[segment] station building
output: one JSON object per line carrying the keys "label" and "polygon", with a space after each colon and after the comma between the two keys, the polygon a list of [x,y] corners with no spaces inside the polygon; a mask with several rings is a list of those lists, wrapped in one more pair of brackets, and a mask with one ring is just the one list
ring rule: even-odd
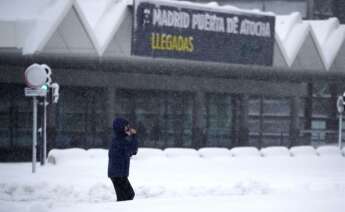
{"label": "station building", "polygon": [[[90,148],[107,147],[112,137],[112,121],[115,116],[125,117],[138,129],[141,146],[158,148],[175,147],[184,147],[189,148],[251,146],[261,147],[329,144],[337,142],[337,117],[336,100],[345,90],[343,83],[345,76],[345,26],[339,23],[337,17],[324,20],[304,20],[299,12],[282,15],[274,15],[275,25],[272,65],[255,65],[244,61],[240,64],[191,60],[185,57],[180,59],[136,56],[131,54],[132,42],[134,6],[132,1],[123,0],[115,1],[92,1],[78,0],[42,1],[30,0],[30,6],[26,7],[13,3],[1,5],[0,32],[0,161],[30,160],[32,140],[32,99],[24,96],[24,70],[33,63],[46,64],[53,70],[52,79],[60,84],[60,98],[58,104],[49,104],[48,109],[48,148],[64,148],[75,147]],[[239,13],[261,13],[257,11],[243,10],[227,5],[220,6],[215,3],[199,3],[183,2],[178,4]]]}

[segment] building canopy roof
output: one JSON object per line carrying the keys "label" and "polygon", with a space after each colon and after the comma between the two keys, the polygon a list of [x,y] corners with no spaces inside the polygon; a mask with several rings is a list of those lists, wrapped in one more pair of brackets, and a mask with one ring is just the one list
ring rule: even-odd
{"label": "building canopy roof", "polygon": [[[102,57],[118,31],[121,30],[121,25],[128,16],[129,10],[128,8],[133,4],[133,0],[32,0],[25,0],[25,7],[22,0],[0,0],[0,50],[4,51],[9,49],[20,52],[25,55],[30,55],[44,53],[44,48],[55,33],[64,34],[59,27],[64,20],[72,10],[76,12],[78,19],[98,56]],[[333,65],[336,61],[339,68],[339,63],[345,63],[344,59],[339,58],[339,55],[344,55],[345,25],[341,25],[336,17],[325,20],[302,20],[301,14],[297,12],[285,15],[278,15],[257,10],[245,10],[230,5],[220,6],[214,2],[204,4],[185,1],[179,1],[175,3],[186,5],[195,5],[208,8],[215,8],[228,11],[273,15],[276,17],[275,36],[275,42],[279,50],[274,53],[274,57],[278,57],[278,53],[286,62],[277,65],[286,64],[287,68],[292,67],[296,60],[309,52],[312,57],[317,57],[316,60],[321,60],[322,67],[319,68],[326,71],[332,70]],[[307,42],[311,43],[314,48],[308,48]],[[73,45],[66,49],[74,48]],[[307,69],[310,67],[302,67],[301,68]],[[77,51],[70,51],[74,53]]]}

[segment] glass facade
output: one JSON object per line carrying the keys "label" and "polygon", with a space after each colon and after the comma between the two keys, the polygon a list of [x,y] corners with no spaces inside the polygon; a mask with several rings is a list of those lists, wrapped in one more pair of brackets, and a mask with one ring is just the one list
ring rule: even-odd
{"label": "glass facade", "polygon": [[312,111],[311,128],[312,132],[310,134],[310,142],[315,145],[318,145],[332,142],[334,144],[337,140],[337,129],[330,130],[328,125],[331,120],[331,115],[332,107],[335,108],[335,102],[333,106],[332,104],[330,86],[326,83],[313,83],[313,92]]}
{"label": "glass facade", "polygon": [[105,116],[105,94],[104,89],[96,88],[89,89],[81,87],[63,87],[56,112],[56,132],[55,147],[80,147],[89,148],[102,146],[106,146],[108,142],[106,139],[105,130],[107,128]]}
{"label": "glass facade", "polygon": [[31,99],[24,97],[24,86],[20,86],[13,84],[0,84],[0,124],[0,147],[8,148],[21,147],[30,147],[32,144],[30,139],[28,139],[32,134],[32,103]]}
{"label": "glass facade", "polygon": [[[142,146],[162,148],[171,147],[196,147],[193,143],[193,107],[201,107],[195,104],[195,94],[187,92],[159,91],[149,90],[129,90],[121,89],[116,91],[114,104],[118,115],[122,116],[130,120],[138,131]],[[50,127],[49,135],[53,141],[53,147],[83,147],[88,148],[92,147],[107,146],[109,141],[108,128],[106,121],[106,90],[101,88],[67,87],[62,87],[61,98],[54,111],[54,127]],[[253,146],[284,145],[289,145],[290,114],[290,98],[253,96],[249,100],[249,144]],[[201,121],[205,122],[204,141],[196,141],[203,146],[216,147],[231,147],[236,145],[236,140],[240,109],[238,96],[227,94],[205,93],[205,108],[203,112]],[[6,85],[1,87],[1,97],[3,103],[0,107],[0,132],[1,140],[0,147],[9,147],[15,145],[30,146],[32,119],[32,103],[30,98],[24,98],[24,86]],[[314,98],[312,130],[326,129],[326,114],[320,105],[329,104]],[[305,126],[304,110],[299,111],[301,129]],[[304,104],[302,100],[301,109]]]}
{"label": "glass facade", "polygon": [[147,147],[157,147],[161,148],[166,147],[192,147],[192,128],[193,94],[182,92],[168,92],[148,91],[126,90],[121,90],[117,92],[116,100],[119,106],[118,115],[128,118],[138,130],[138,135],[141,141],[140,144]]}
{"label": "glass facade", "polygon": [[[202,93],[135,89],[114,89],[113,110],[118,116],[122,116],[128,119],[138,131],[141,146],[158,148],[177,147],[197,148],[202,147],[223,147],[230,148],[240,145],[247,145],[259,147],[282,145],[287,146],[291,145],[292,107],[292,97],[258,96],[249,96],[249,100],[244,100],[240,94],[209,93]],[[112,134],[108,120],[114,117],[108,117],[107,101],[109,96],[109,88],[89,87],[69,87],[63,86],[61,90],[61,96],[58,104],[48,107],[48,148],[66,148],[73,147],[92,148],[107,147],[111,139]],[[26,149],[30,153],[32,142],[32,99],[24,96],[24,86],[13,84],[0,84],[0,149],[17,153],[18,148]],[[333,140],[337,126],[330,124],[332,120],[332,109],[331,96],[328,88],[321,85],[315,85],[310,117],[306,116],[307,98],[299,99],[298,111],[300,136],[298,143],[305,144],[328,143]],[[247,137],[242,137],[244,128],[239,129],[241,119],[245,124],[248,120],[249,139],[248,143],[243,142]],[[38,125],[41,126],[42,107],[40,105]],[[247,110],[241,107],[248,107],[247,119],[242,113]],[[39,146],[41,138],[39,134]]]}
{"label": "glass facade", "polygon": [[262,147],[272,145],[289,145],[290,114],[290,101],[288,98],[255,96],[250,98],[249,103],[249,129],[250,139],[249,143],[253,146]]}
{"label": "glass facade", "polygon": [[[193,143],[193,108],[195,96],[191,93],[179,92],[138,91],[138,90],[122,90],[117,92],[116,100],[119,106],[118,115],[128,118],[134,124],[138,131],[138,135],[141,141],[141,146],[162,148],[171,147],[195,147]],[[206,94],[206,109],[202,116],[203,120],[206,124],[206,132],[204,132],[205,141],[198,140],[197,143],[203,145],[213,147],[231,147],[232,145],[235,118],[233,104],[234,99],[230,95],[214,94]]]}
{"label": "glass facade", "polygon": [[234,119],[235,121],[234,106],[234,100],[235,98],[229,95],[215,94],[208,94],[206,103],[207,105],[207,116],[205,117],[207,120],[207,137],[206,146],[225,147],[230,147],[233,145]]}

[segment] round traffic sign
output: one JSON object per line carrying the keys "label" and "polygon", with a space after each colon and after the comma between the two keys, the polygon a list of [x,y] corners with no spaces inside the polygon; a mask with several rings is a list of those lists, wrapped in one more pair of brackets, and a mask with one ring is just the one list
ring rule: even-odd
{"label": "round traffic sign", "polygon": [[344,111],[344,103],[343,96],[339,96],[337,102],[337,109],[339,113],[343,113]]}
{"label": "round traffic sign", "polygon": [[40,65],[35,63],[35,64],[30,65],[25,71],[25,81],[28,87],[29,86],[31,88],[39,88],[43,85],[48,81],[49,81],[51,72],[50,68],[46,65]]}

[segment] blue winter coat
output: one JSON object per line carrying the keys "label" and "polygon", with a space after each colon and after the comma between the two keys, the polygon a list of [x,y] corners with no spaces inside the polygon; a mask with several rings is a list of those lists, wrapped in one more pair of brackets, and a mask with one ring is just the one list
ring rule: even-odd
{"label": "blue winter coat", "polygon": [[128,125],[128,121],[122,118],[116,118],[113,122],[113,128],[115,135],[109,148],[108,157],[109,157],[108,168],[108,177],[128,177],[129,173],[130,159],[131,156],[136,154],[138,149],[138,142],[135,135],[131,136],[127,136],[124,130],[125,126]]}

